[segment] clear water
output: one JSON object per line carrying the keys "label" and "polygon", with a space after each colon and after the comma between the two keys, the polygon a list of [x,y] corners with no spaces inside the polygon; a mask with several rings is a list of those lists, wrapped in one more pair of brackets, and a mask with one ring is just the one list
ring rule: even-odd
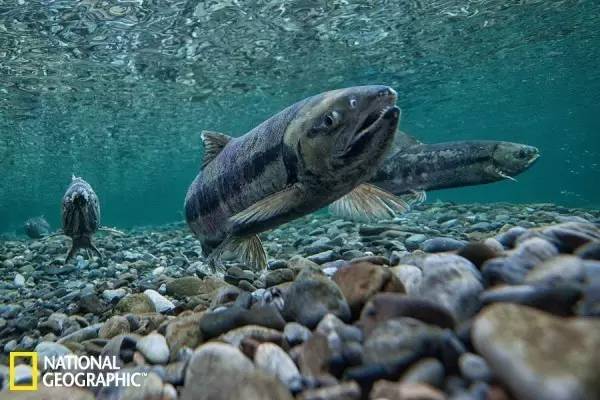
{"label": "clear water", "polygon": [[466,202],[548,202],[592,209],[600,207],[600,28],[600,2],[596,0],[530,1],[463,0],[361,1],[238,1],[114,0],[50,1],[0,0],[0,232],[18,229],[27,217],[44,214],[55,228],[58,224],[61,198],[73,172],[89,181],[101,198],[104,225],[128,227],[180,220],[184,195],[199,166],[203,152],[198,133],[206,128],[239,136],[290,103],[328,89],[361,84],[384,83],[396,88],[403,113],[401,128],[425,142],[471,139],[511,140],[538,146],[543,157],[518,181],[430,193],[430,198]]}

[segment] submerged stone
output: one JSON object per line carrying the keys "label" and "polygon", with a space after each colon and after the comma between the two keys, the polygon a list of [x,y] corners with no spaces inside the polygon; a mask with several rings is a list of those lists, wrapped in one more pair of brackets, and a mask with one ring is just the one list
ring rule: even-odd
{"label": "submerged stone", "polygon": [[486,308],[476,319],[473,328],[473,342],[478,352],[483,355],[497,377],[519,398],[528,399],[571,400],[583,400],[600,398],[600,381],[598,377],[600,362],[597,351],[600,346],[600,321],[592,319],[556,317],[550,314],[527,307],[511,304],[497,304]]}

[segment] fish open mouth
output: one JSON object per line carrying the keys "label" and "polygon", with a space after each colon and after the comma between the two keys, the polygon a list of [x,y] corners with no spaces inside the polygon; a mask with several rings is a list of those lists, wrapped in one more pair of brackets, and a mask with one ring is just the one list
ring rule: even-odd
{"label": "fish open mouth", "polygon": [[351,139],[349,144],[346,147],[344,151],[344,157],[349,157],[355,155],[362,150],[371,137],[373,132],[375,132],[382,125],[384,120],[394,118],[398,118],[400,110],[397,106],[386,106],[381,109],[368,115],[364,122],[361,125]]}
{"label": "fish open mouth", "polygon": [[362,124],[358,129],[356,135],[360,135],[361,133],[365,131],[374,124],[381,119],[383,115],[391,106],[389,107],[385,107],[378,112],[374,112],[368,115],[364,122]]}

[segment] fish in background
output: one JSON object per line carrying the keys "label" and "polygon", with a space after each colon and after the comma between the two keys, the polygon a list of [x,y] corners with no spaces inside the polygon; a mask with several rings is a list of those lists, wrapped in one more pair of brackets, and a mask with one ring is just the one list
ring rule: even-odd
{"label": "fish in background", "polygon": [[535,147],[523,144],[501,141],[476,140],[447,142],[426,144],[403,132],[397,132],[393,152],[387,157],[370,182],[397,195],[417,192],[419,198],[424,200],[424,191],[491,183],[506,179],[517,181],[514,177],[528,169],[539,158],[539,150]]}
{"label": "fish in background", "polygon": [[[536,147],[512,142],[479,140],[447,142],[426,144],[403,132],[397,132],[393,151],[380,166],[370,183],[404,199],[410,204],[424,202],[426,198],[426,191],[490,183],[506,179],[517,181],[514,177],[528,169],[539,158],[539,151]],[[343,218],[356,220],[352,211],[347,209],[343,203],[333,203],[329,208],[330,213]]]}
{"label": "fish in background", "polygon": [[33,239],[39,239],[44,237],[50,234],[51,228],[49,224],[43,216],[36,217],[30,218],[24,222],[23,229],[27,236]]}
{"label": "fish in background", "polygon": [[200,172],[190,186],[184,204],[186,220],[192,231],[200,240],[203,252],[211,265],[220,265],[220,258],[224,250],[233,253],[251,267],[263,269],[266,265],[266,253],[257,234],[317,210],[345,195],[357,214],[379,217],[389,216],[404,210],[408,206],[402,200],[366,182],[371,178],[391,147],[401,111],[396,105],[397,93],[387,86],[371,85],[334,90],[316,95],[298,102],[271,117],[244,135],[235,138],[216,132],[202,132],[205,152]]}
{"label": "fish in background", "polygon": [[122,235],[124,234],[117,230],[100,226],[100,208],[99,199],[90,184],[81,178],[73,175],[72,180],[62,199],[62,211],[61,216],[62,226],[62,230],[51,236],[62,235],[68,236],[72,239],[72,243],[65,260],[65,264],[69,262],[77,253],[81,249],[85,249],[89,259],[91,257],[90,251],[97,255],[102,264],[104,259],[102,254],[92,241],[93,235],[98,231],[102,231]]}

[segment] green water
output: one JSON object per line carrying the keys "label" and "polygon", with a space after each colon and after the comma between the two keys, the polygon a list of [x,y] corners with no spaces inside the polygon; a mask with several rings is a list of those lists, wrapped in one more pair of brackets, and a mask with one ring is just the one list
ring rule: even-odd
{"label": "green water", "polygon": [[197,171],[203,154],[199,134],[205,128],[239,136],[289,104],[315,93],[338,87],[380,83],[396,88],[403,114],[400,128],[426,142],[471,139],[509,140],[538,146],[543,157],[518,181],[429,193],[429,198],[467,202],[550,202],[570,206],[596,208],[600,206],[600,9],[600,1],[456,1],[207,1],[0,1],[0,232],[17,230],[26,218],[42,214],[58,228],[61,198],[73,173],[88,180],[101,198],[104,225],[128,227],[182,220],[183,197]]}

